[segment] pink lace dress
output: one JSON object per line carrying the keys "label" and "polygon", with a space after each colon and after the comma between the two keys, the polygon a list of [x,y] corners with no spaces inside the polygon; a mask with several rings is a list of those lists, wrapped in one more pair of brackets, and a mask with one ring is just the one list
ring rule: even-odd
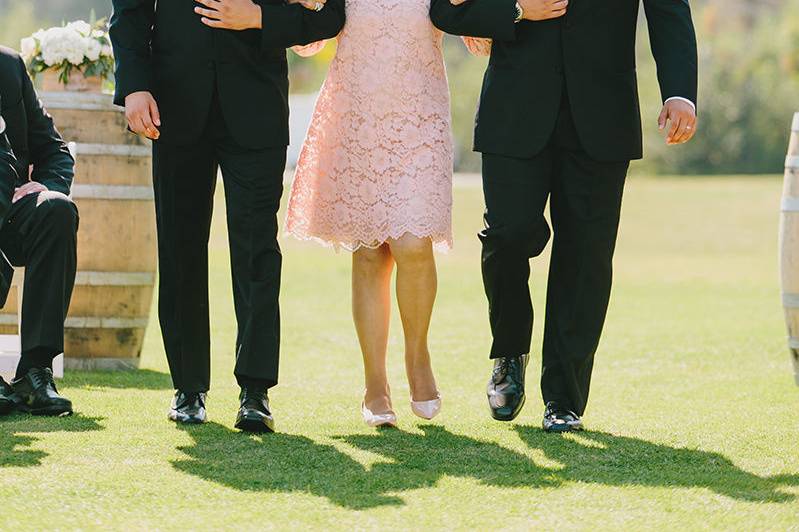
{"label": "pink lace dress", "polygon": [[[442,33],[432,25],[428,15],[430,0],[346,0],[347,23],[338,38],[338,48],[317,102],[312,121],[299,158],[289,202],[286,232],[301,239],[313,239],[335,247],[353,251],[361,247],[377,247],[391,238],[398,238],[409,233],[421,238],[429,238],[440,248],[451,248],[452,173],[453,161],[449,93],[442,52]],[[324,42],[295,49],[300,55],[310,55],[322,49]]]}

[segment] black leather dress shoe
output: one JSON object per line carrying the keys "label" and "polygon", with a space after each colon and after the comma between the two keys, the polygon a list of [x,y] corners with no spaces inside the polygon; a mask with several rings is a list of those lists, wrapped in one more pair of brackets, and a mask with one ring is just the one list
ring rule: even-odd
{"label": "black leather dress shoe", "polygon": [[34,415],[55,416],[66,416],[72,414],[73,410],[71,401],[63,397],[58,392],[54,380],[52,370],[48,368],[33,368],[24,376],[11,382],[13,390],[12,400],[18,410]]}
{"label": "black leather dress shoe", "polygon": [[525,376],[526,368],[530,355],[520,355],[522,356],[500,358],[495,360],[493,371],[487,389],[487,395],[492,417],[500,421],[510,421],[516,418],[524,405],[526,399],[525,392]]}
{"label": "black leather dress shoe", "polygon": [[0,377],[0,415],[10,414],[14,409],[14,403],[12,399],[13,391],[11,387]]}
{"label": "black leather dress shoe", "polygon": [[206,422],[207,418],[207,414],[205,405],[206,399],[206,393],[200,392],[188,393],[178,390],[175,394],[168,415],[169,419],[177,423],[192,424],[201,424]]}
{"label": "black leather dress shoe", "polygon": [[274,432],[274,420],[269,407],[269,402],[266,390],[258,390],[244,387],[241,392],[240,397],[241,405],[237,415],[235,427],[243,431],[257,433]]}
{"label": "black leather dress shoe", "polygon": [[579,431],[583,429],[583,424],[581,418],[571,410],[560,406],[555,402],[548,403],[544,414],[543,423],[543,429],[547,432],[562,432]]}

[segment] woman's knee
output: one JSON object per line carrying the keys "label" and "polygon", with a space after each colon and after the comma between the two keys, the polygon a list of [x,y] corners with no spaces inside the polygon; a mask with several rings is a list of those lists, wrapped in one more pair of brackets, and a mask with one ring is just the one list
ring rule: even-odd
{"label": "woman's knee", "polygon": [[389,243],[392,255],[399,266],[406,265],[419,265],[429,263],[433,261],[433,257],[432,242],[430,238],[421,238],[407,234],[398,239],[392,240]]}

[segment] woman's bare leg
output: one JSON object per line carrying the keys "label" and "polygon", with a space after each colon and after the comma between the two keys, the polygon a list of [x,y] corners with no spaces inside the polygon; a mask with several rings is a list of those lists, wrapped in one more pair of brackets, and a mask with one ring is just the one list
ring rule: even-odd
{"label": "woman's bare leg", "polygon": [[431,240],[427,238],[422,239],[408,233],[399,239],[388,241],[391,253],[397,265],[397,279],[396,284],[397,296],[404,332],[406,369],[413,401],[427,401],[437,398],[437,387],[431,364],[428,346],[428,333],[437,290],[437,277],[435,260]]}
{"label": "woman's bare leg", "polygon": [[384,244],[376,249],[362,248],[353,253],[352,284],[353,317],[363,355],[366,393],[364,401],[367,408],[376,414],[386,413],[392,409],[386,366],[391,301],[390,288],[394,262],[388,246]]}

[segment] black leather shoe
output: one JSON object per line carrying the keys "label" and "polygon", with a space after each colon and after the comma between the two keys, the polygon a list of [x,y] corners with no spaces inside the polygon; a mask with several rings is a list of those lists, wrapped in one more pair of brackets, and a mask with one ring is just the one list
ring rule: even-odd
{"label": "black leather shoe", "polygon": [[14,403],[12,399],[13,391],[11,387],[0,377],[0,415],[10,414],[14,409]]}
{"label": "black leather shoe", "polygon": [[55,416],[66,416],[72,414],[72,402],[58,394],[52,371],[48,368],[32,368],[25,376],[12,381],[13,394],[12,399],[17,409],[34,415]]}
{"label": "black leather shoe", "polygon": [[487,394],[492,418],[501,421],[511,421],[517,417],[525,403],[525,376],[526,368],[530,355],[520,355],[522,356],[500,358],[495,360],[493,371],[487,389]]}
{"label": "black leather shoe", "polygon": [[548,403],[544,414],[543,423],[543,429],[547,432],[562,432],[579,431],[583,429],[583,424],[581,418],[571,410],[564,408],[553,402]]}
{"label": "black leather shoe", "polygon": [[274,432],[274,420],[269,407],[269,402],[266,390],[258,390],[246,387],[241,390],[240,399],[241,405],[237,415],[235,427],[243,431],[257,433]]}
{"label": "black leather shoe", "polygon": [[207,418],[207,414],[205,405],[206,399],[206,393],[200,392],[188,393],[178,390],[175,394],[168,415],[170,420],[178,423],[191,424],[201,424],[206,422]]}

